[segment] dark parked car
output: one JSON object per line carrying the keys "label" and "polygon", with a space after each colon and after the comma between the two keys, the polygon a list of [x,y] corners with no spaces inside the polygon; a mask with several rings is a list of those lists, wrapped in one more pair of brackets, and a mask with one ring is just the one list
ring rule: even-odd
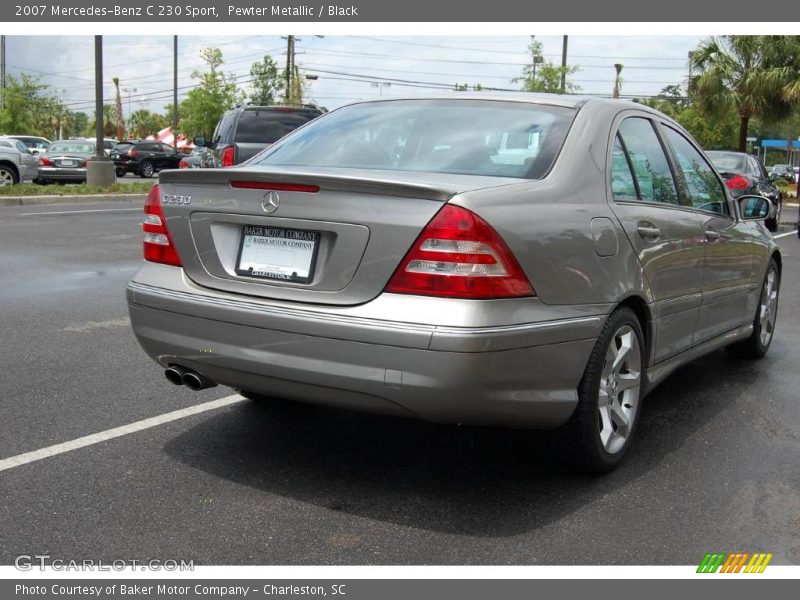
{"label": "dark parked car", "polygon": [[324,113],[320,108],[312,106],[248,106],[236,107],[226,112],[220,120],[209,144],[202,138],[195,138],[195,146],[206,146],[210,149],[208,167],[227,167],[242,163],[281,138],[311,120]]}
{"label": "dark parked car", "polygon": [[48,147],[47,151],[39,155],[39,166],[37,183],[62,182],[76,182],[81,183],[86,181],[86,162],[95,155],[96,147],[94,142],[83,139],[69,139],[54,142]]}
{"label": "dark parked car", "polygon": [[145,140],[129,140],[118,144],[111,149],[110,156],[116,167],[116,175],[121,178],[127,173],[133,173],[142,177],[151,177],[161,170],[178,168],[182,156],[171,146],[157,141]]}
{"label": "dark parked car", "polygon": [[744,195],[756,194],[764,196],[771,200],[775,207],[775,216],[765,220],[766,227],[773,232],[777,231],[781,213],[783,195],[770,178],[763,165],[757,157],[745,153],[728,151],[710,151],[706,153],[725,180],[731,194],[735,198]]}

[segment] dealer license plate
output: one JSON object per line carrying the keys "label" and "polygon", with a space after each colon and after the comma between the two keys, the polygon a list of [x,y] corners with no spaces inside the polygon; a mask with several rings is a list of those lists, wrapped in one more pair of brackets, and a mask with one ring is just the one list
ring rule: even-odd
{"label": "dealer license plate", "polygon": [[243,227],[236,272],[237,274],[257,278],[306,283],[312,280],[320,237],[320,232],[285,228],[247,225]]}

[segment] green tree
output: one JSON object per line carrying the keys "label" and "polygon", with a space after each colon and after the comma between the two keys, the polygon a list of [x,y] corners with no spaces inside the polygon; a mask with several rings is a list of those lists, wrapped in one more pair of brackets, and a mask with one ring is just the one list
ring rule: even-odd
{"label": "green tree", "polygon": [[201,51],[201,57],[206,64],[206,70],[202,71],[197,70],[192,73],[192,77],[199,80],[199,85],[188,92],[180,106],[181,122],[181,129],[190,136],[202,135],[210,139],[217,123],[225,111],[231,108],[243,100],[243,94],[238,91],[233,75],[221,72],[220,68],[223,63],[221,50],[214,48],[207,48]]}
{"label": "green tree", "polygon": [[252,87],[249,98],[251,103],[262,106],[275,104],[285,87],[285,82],[283,76],[279,71],[277,65],[270,55],[266,54],[261,60],[253,63],[250,69],[250,74],[252,78]]}
{"label": "green tree", "polygon": [[[538,41],[532,35],[528,50],[530,57],[530,63],[524,67],[522,76],[512,79],[512,83],[522,83],[522,90],[532,92],[561,93],[561,80],[562,74],[566,77],[580,71],[578,66],[564,66],[556,65],[550,61],[545,59],[542,52],[542,43]],[[574,93],[580,91],[580,87],[566,80],[565,89],[566,93]]]}
{"label": "green tree", "polygon": [[[103,104],[103,126],[104,138],[115,138],[116,134],[116,125],[117,115],[116,110],[112,105]],[[95,118],[89,121],[83,133],[87,137],[96,137],[96,112],[95,114]]]}
{"label": "green tree", "polygon": [[128,131],[130,136],[134,138],[142,139],[154,134],[170,125],[169,119],[165,116],[146,109],[140,109],[133,112],[128,119]]}
{"label": "green tree", "polygon": [[88,126],[89,120],[88,115],[83,112],[69,112],[67,119],[67,127],[63,133],[63,137],[79,137]]}
{"label": "green tree", "polygon": [[690,94],[696,97],[701,108],[706,114],[717,115],[727,110],[735,109],[739,119],[738,150],[746,151],[749,121],[756,116],[767,122],[774,122],[791,114],[794,104],[800,100],[800,51],[796,36],[745,36],[730,35],[710,38],[702,42],[692,54],[692,68],[700,74],[691,80]]}
{"label": "green tree", "polygon": [[56,130],[60,117],[65,111],[62,105],[54,95],[49,92],[49,87],[38,80],[23,73],[19,78],[6,74],[6,86],[3,109],[0,113],[0,131],[9,134],[23,134],[36,135],[52,138],[56,137]]}

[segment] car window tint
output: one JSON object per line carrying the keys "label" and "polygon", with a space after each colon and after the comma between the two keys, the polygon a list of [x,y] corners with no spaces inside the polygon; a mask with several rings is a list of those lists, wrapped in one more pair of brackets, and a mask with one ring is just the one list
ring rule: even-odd
{"label": "car window tint", "polygon": [[2,140],[0,140],[0,146],[10,148],[12,148],[12,144],[9,142]]}
{"label": "car window tint", "polygon": [[638,195],[634,178],[630,165],[619,136],[616,136],[612,150],[611,181],[612,193],[615,200],[626,199],[637,199]]}
{"label": "car window tint", "polygon": [[725,192],[716,174],[712,168],[684,136],[669,126],[664,129],[668,141],[677,160],[686,185],[686,192],[693,208],[704,211],[724,215],[728,214]]}
{"label": "car window tint", "polygon": [[30,154],[30,152],[27,146],[22,142],[17,140],[15,143],[16,148],[22,153],[25,154]]}
{"label": "car window tint", "polygon": [[644,118],[632,117],[624,120],[619,129],[619,134],[624,144],[633,167],[639,190],[640,198],[645,201],[678,204],[678,197],[675,182],[664,151],[650,121]]}
{"label": "car window tint", "polygon": [[272,143],[319,115],[317,111],[269,109],[270,110],[244,110],[240,115],[235,134],[234,142],[247,143]]}

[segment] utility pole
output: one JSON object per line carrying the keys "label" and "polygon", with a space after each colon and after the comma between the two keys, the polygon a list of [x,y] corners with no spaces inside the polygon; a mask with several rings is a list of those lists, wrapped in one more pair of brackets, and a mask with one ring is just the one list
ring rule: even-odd
{"label": "utility pole", "polygon": [[6,93],[6,47],[5,43],[6,39],[6,35],[0,35],[0,110],[4,109],[4,105]]}
{"label": "utility pole", "polygon": [[87,162],[87,183],[91,185],[108,186],[115,182],[115,169],[114,165],[105,154],[104,146],[103,81],[103,55],[102,36],[97,34],[94,38],[95,46],[95,85],[96,147],[95,156]]}
{"label": "utility pole", "polygon": [[177,141],[178,134],[177,132],[179,119],[178,106],[178,36],[174,34],[173,45],[173,110],[173,120],[172,124],[173,136],[173,147],[177,150],[178,139]]}
{"label": "utility pole", "polygon": [[562,67],[560,85],[560,90],[563,95],[566,91],[566,81],[567,59],[568,40],[568,36],[564,34],[563,38],[562,51]]}
{"label": "utility pole", "polygon": [[295,36],[291,35],[287,35],[287,51],[285,81],[286,86],[285,93],[285,104],[290,104],[292,97],[292,89],[291,91],[294,66],[294,54]]}

